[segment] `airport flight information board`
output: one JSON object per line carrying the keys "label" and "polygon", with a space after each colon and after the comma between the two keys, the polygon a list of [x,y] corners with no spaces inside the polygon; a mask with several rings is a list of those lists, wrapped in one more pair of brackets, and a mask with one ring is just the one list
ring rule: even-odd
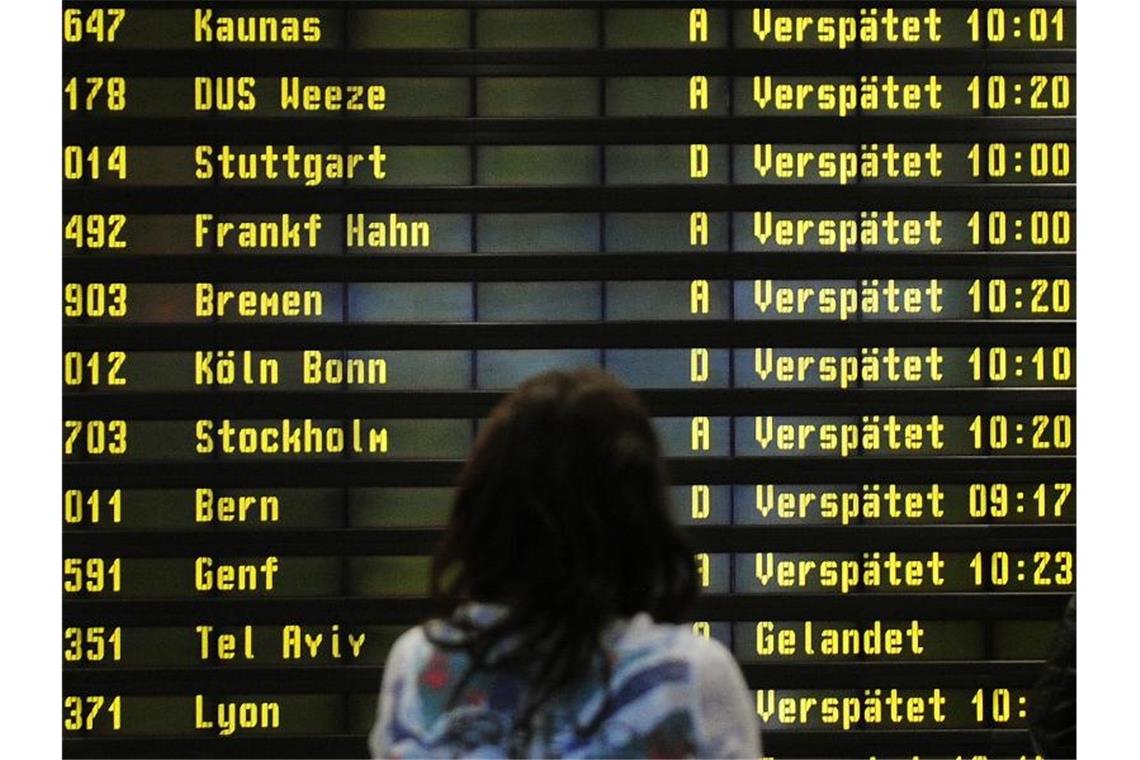
{"label": "airport flight information board", "polygon": [[694,632],[721,640],[737,656],[754,697],[768,757],[1013,758],[1030,755],[1031,692],[1065,604],[1075,591],[1075,336],[1076,6],[1070,1],[668,3],[515,1],[283,2],[67,2],[62,4],[63,209],[63,749],[66,756],[364,757],[386,651],[399,633],[433,613],[425,592],[429,555],[448,516],[450,490],[482,417],[519,380],[551,367],[601,366],[642,394],[667,450],[673,509],[692,539],[701,589]]}

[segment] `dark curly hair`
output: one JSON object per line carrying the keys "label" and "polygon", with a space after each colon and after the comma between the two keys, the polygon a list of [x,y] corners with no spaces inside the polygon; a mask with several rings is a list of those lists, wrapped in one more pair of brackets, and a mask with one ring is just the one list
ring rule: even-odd
{"label": "dark curly hair", "polygon": [[[528,737],[531,717],[556,691],[599,666],[609,694],[610,661],[601,654],[600,633],[612,619],[647,612],[658,622],[683,622],[697,593],[693,551],[671,519],[659,442],[646,410],[634,394],[601,370],[550,371],[529,379],[495,408],[480,432],[461,474],[448,527],[433,560],[430,589],[452,626],[463,632],[459,639],[429,636],[438,647],[468,652],[471,664],[450,695],[453,706],[476,670],[489,667],[488,652],[508,636],[518,644],[496,650],[493,668],[514,668],[527,678],[527,699],[515,716],[514,732]],[[457,612],[467,600],[505,604],[508,613],[490,625],[477,626]],[[577,727],[582,735],[595,731],[606,713],[605,704],[587,726]]]}

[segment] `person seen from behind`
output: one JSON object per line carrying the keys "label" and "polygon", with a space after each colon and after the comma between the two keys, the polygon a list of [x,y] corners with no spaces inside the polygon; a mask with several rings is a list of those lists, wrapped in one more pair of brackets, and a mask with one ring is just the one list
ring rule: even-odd
{"label": "person seen from behind", "polygon": [[461,473],[449,523],[432,562],[431,593],[444,606],[442,616],[409,630],[395,642],[385,666],[376,720],[368,741],[373,757],[760,757],[759,726],[738,663],[719,642],[694,635],[688,616],[697,591],[694,553],[670,518],[659,442],[644,407],[633,393],[601,371],[548,372],[526,381],[490,414]]}

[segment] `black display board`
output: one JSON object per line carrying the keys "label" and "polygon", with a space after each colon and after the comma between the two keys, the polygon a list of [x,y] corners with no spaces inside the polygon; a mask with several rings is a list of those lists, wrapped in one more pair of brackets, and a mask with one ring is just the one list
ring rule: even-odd
{"label": "black display board", "polygon": [[1075,581],[1075,3],[835,3],[448,2],[66,3],[63,7],[63,617],[64,751],[67,756],[363,756],[386,651],[399,632],[429,616],[426,560],[448,516],[450,489],[483,415],[519,380],[549,367],[601,366],[641,392],[667,450],[674,510],[693,540],[702,588],[694,630],[731,648],[755,694],[767,756],[792,757],[1019,757],[1032,751],[1026,729],[1033,685]]}

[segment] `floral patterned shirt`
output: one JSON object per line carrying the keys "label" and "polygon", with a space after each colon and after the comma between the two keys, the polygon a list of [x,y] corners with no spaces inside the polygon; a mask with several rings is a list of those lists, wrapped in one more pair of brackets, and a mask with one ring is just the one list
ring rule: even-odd
{"label": "floral patterned shirt", "polygon": [[[735,658],[718,642],[696,636],[688,625],[657,624],[644,612],[631,618],[614,622],[603,633],[602,642],[611,659],[612,673],[608,703],[600,679],[594,675],[560,691],[536,713],[522,753],[512,730],[515,715],[525,695],[525,682],[517,675],[487,667],[472,675],[453,709],[445,709],[451,692],[470,664],[466,654],[433,645],[421,625],[403,634],[392,647],[384,672],[376,720],[368,741],[373,757],[395,758],[432,757],[500,758],[521,754],[531,757],[594,758],[760,757],[759,726],[750,696]],[[469,602],[461,612],[483,625],[505,612],[502,606]],[[432,636],[440,641],[459,634],[443,621],[433,621]],[[594,732],[580,732],[575,728],[588,724],[601,708],[605,710]],[[508,640],[495,646],[511,646]]]}

